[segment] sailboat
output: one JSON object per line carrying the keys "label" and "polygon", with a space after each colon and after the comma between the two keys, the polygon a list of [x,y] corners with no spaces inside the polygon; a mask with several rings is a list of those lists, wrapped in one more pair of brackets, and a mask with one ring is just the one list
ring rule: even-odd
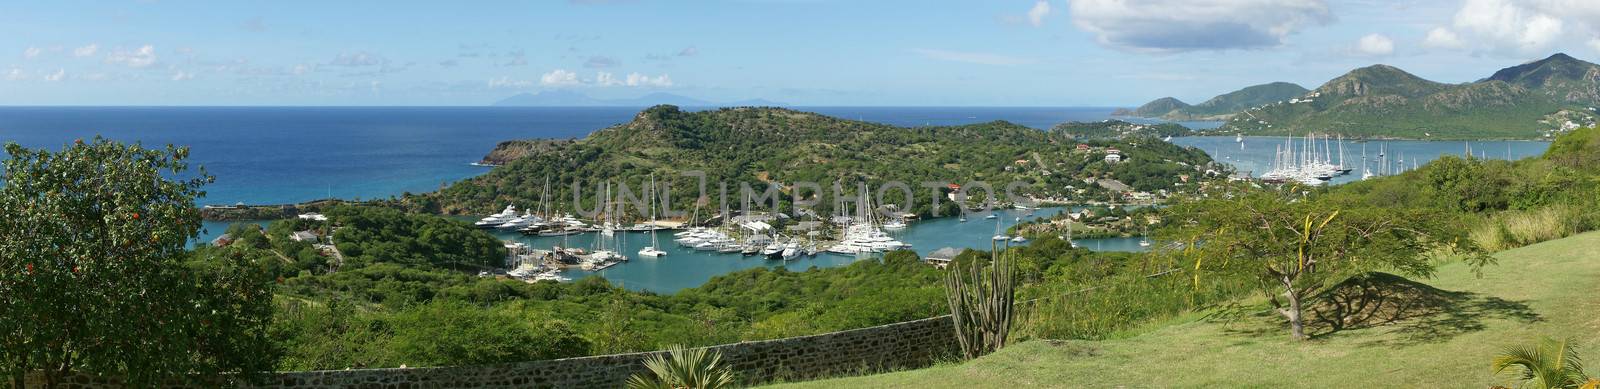
{"label": "sailboat", "polygon": [[650,209],[651,227],[649,230],[651,237],[651,245],[641,249],[638,253],[641,257],[648,257],[653,258],[666,255],[668,253],[658,248],[660,247],[657,236],[655,205],[658,199],[655,194],[656,185],[652,174],[651,178],[650,197]]}
{"label": "sailboat", "polygon": [[1138,246],[1145,247],[1149,247],[1151,244],[1148,239],[1148,229],[1146,225],[1142,227],[1141,239]]}
{"label": "sailboat", "polygon": [[1235,142],[1239,143],[1243,143],[1243,141],[1242,134],[1236,134]]}
{"label": "sailboat", "polygon": [[1362,165],[1363,169],[1362,180],[1366,180],[1374,176],[1369,167],[1368,168],[1368,164],[1366,144],[1362,142]]}
{"label": "sailboat", "polygon": [[1068,228],[1066,238],[1067,244],[1068,242],[1072,248],[1078,248],[1079,246],[1072,238],[1073,218],[1069,217],[1067,224]]}
{"label": "sailboat", "polygon": [[[995,235],[991,238],[995,241],[1005,241],[1011,238],[1004,234],[999,220],[996,220]],[[994,216],[991,212],[991,217]]]}

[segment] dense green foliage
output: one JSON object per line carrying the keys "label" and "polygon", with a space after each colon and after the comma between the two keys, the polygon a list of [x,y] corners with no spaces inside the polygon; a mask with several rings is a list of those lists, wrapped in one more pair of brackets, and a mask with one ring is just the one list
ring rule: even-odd
{"label": "dense green foliage", "polygon": [[1146,138],[1160,138],[1170,136],[1183,136],[1192,134],[1191,130],[1179,124],[1171,123],[1143,124],[1132,123],[1120,120],[1106,120],[1090,122],[1066,122],[1055,125],[1050,129],[1051,135],[1060,135],[1067,138],[1084,140],[1091,139]]}
{"label": "dense green foliage", "polygon": [[498,240],[463,222],[435,217],[416,217],[397,210],[377,207],[335,207],[326,214],[340,226],[333,234],[334,241],[345,257],[346,265],[359,265],[375,263],[393,263],[407,265],[427,265],[441,267],[490,267],[502,265],[506,254]]}
{"label": "dense green foliage", "polygon": [[1600,66],[1558,54],[1541,61],[1502,70],[1490,78],[1477,82],[1451,85],[1428,81],[1390,66],[1378,65],[1357,69],[1330,81],[1308,94],[1309,102],[1269,104],[1232,117],[1219,131],[1269,135],[1304,134],[1308,132],[1337,133],[1348,136],[1426,139],[1464,139],[1497,138],[1529,139],[1547,136],[1569,121],[1582,125],[1594,125],[1595,115],[1586,108],[1600,102],[1600,84],[1593,75],[1600,75]]}
{"label": "dense green foliage", "polygon": [[211,176],[188,172],[187,148],[148,149],[98,138],[65,146],[59,152],[26,149],[11,142],[5,146],[4,185],[0,187],[0,297],[0,373],[19,388],[25,373],[42,372],[44,381],[33,385],[54,386],[71,373],[124,376],[129,384],[138,386],[245,375],[272,367],[276,353],[264,334],[271,313],[269,279],[256,260],[224,252],[192,254],[184,251],[186,241],[194,237],[200,225],[198,210],[191,205]]}
{"label": "dense green foliage", "polygon": [[[855,199],[857,182],[877,186],[890,181],[904,182],[917,199],[910,212],[931,216],[934,196],[943,197],[946,192],[920,186],[925,182],[967,183],[984,180],[1002,194],[1008,182],[1022,182],[1018,195],[1069,196],[1064,188],[1090,176],[1121,178],[1118,174],[1130,170],[1146,188],[1173,188],[1176,170],[1193,175],[1211,160],[1202,152],[1144,140],[1109,140],[1102,143],[1132,153],[1135,161],[1124,166],[1106,166],[1099,155],[1073,152],[1079,142],[1059,133],[1050,133],[1006,122],[908,128],[841,119],[779,108],[731,108],[694,112],[661,105],[642,112],[631,122],[599,130],[579,141],[547,144],[483,175],[456,184],[437,193],[402,198],[398,202],[411,209],[455,213],[487,213],[511,203],[526,207],[538,205],[549,181],[551,208],[572,211],[574,183],[582,183],[581,208],[592,210],[603,178],[612,180],[614,197],[638,198],[653,176],[671,191],[671,210],[691,214],[702,184],[699,178],[682,175],[691,171],[704,171],[708,208],[698,212],[702,216],[717,212],[724,197],[732,210],[741,208],[742,186],[749,186],[757,198],[774,183],[816,182],[822,188],[779,187],[781,202],[788,205],[798,190],[801,197],[819,201],[815,208],[825,216],[834,209],[833,183],[841,183],[843,198]],[[904,203],[902,189],[893,189],[884,196],[884,203]],[[626,194],[620,193],[623,182],[630,188]],[[628,212],[638,214],[642,211],[629,206]],[[1190,165],[1181,170],[1176,162]]]}

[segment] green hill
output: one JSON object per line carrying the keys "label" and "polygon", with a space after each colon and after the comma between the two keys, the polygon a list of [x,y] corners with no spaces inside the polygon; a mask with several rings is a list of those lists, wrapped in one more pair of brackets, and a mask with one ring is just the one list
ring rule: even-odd
{"label": "green hill", "polygon": [[1189,107],[1190,105],[1172,97],[1164,97],[1152,101],[1141,106],[1131,111],[1120,109],[1112,113],[1115,116],[1127,116],[1155,118],[1183,108]]}
{"label": "green hill", "polygon": [[[433,212],[478,214],[490,212],[510,203],[525,207],[538,203],[548,179],[553,197],[563,207],[570,205],[572,183],[582,181],[585,191],[594,190],[597,178],[610,177],[613,182],[626,181],[636,192],[650,176],[672,181],[673,208],[687,212],[699,192],[698,179],[682,176],[683,171],[704,171],[713,207],[717,205],[716,184],[723,181],[729,185],[729,197],[738,195],[741,182],[762,191],[772,182],[865,183],[876,185],[892,180],[907,183],[919,199],[913,212],[927,213],[929,190],[917,186],[926,181],[966,182],[979,180],[996,183],[1019,181],[1032,183],[1025,194],[1064,195],[1069,185],[1080,184],[1083,177],[1114,178],[1141,190],[1172,189],[1179,175],[1192,175],[1212,161],[1202,152],[1165,143],[1133,140],[1080,140],[1003,121],[955,126],[901,127],[844,119],[782,108],[728,108],[688,112],[673,106],[657,106],[642,111],[630,122],[598,130],[585,138],[572,141],[504,142],[485,159],[504,165],[431,194],[409,196],[399,200],[412,208]],[[1102,155],[1076,151],[1077,144],[1120,149],[1133,163],[1105,163]],[[831,202],[824,200],[817,208],[831,210]],[[786,187],[782,201],[791,199]],[[729,200],[737,208],[740,197]]]}
{"label": "green hill", "polygon": [[1391,66],[1377,65],[1361,68],[1329,81],[1298,99],[1253,108],[1233,117],[1221,127],[1219,131],[1266,135],[1303,134],[1309,132],[1332,132],[1354,137],[1439,139],[1511,138],[1516,139],[1547,138],[1558,132],[1593,123],[1595,115],[1587,109],[1600,89],[1600,67],[1558,53],[1547,59],[1499,71],[1492,77],[1474,83],[1446,84],[1426,80]]}
{"label": "green hill", "polygon": [[1501,81],[1537,91],[1556,100],[1578,104],[1593,105],[1600,104],[1600,65],[1583,61],[1564,54],[1559,53],[1542,60],[1503,69],[1490,76],[1486,81]]}
{"label": "green hill", "polygon": [[1155,100],[1135,110],[1120,110],[1112,114],[1119,116],[1132,116],[1180,121],[1185,120],[1224,120],[1245,109],[1299,97],[1309,91],[1296,84],[1284,82],[1273,82],[1248,87],[1214,97],[1196,105],[1188,105],[1170,97]]}
{"label": "green hill", "polygon": [[1232,115],[1249,108],[1300,97],[1310,91],[1299,85],[1285,82],[1274,82],[1244,88],[1240,90],[1217,96],[1199,104],[1167,113],[1163,118],[1169,120],[1225,120]]}
{"label": "green hill", "polygon": [[846,387],[905,388],[948,387],[979,388],[1056,387],[1431,387],[1481,388],[1496,385],[1516,387],[1507,376],[1493,376],[1489,363],[1505,347],[1529,344],[1544,336],[1579,338],[1579,354],[1592,358],[1600,353],[1600,345],[1593,337],[1600,329],[1593,310],[1600,305],[1600,290],[1593,281],[1600,277],[1600,256],[1591,249],[1600,246],[1600,231],[1497,253],[1498,265],[1486,269],[1480,278],[1466,264],[1454,263],[1441,267],[1435,277],[1422,283],[1396,282],[1409,301],[1430,300],[1413,314],[1388,322],[1350,326],[1306,342],[1289,341],[1265,304],[1253,304],[1192,315],[1146,333],[1122,339],[1098,341],[1027,341],[967,363],[879,375],[809,382],[786,386],[823,388]]}

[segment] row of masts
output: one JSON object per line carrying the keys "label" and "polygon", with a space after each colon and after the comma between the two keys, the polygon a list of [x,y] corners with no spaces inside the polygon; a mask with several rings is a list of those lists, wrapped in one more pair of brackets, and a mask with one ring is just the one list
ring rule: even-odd
{"label": "row of masts", "polygon": [[[1342,137],[1338,142],[1338,159],[1334,159],[1333,154],[1332,137],[1325,135],[1320,136],[1308,134],[1303,142],[1296,144],[1293,137],[1285,139],[1285,144],[1276,146],[1275,156],[1271,168],[1260,177],[1264,181],[1274,183],[1297,182],[1309,185],[1320,185],[1325,184],[1334,177],[1349,174],[1352,169],[1345,166],[1345,152]],[[1321,147],[1316,144],[1320,137]]]}

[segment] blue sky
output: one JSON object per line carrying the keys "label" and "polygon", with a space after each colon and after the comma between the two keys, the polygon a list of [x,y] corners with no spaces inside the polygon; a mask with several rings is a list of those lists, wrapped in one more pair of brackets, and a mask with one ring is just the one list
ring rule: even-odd
{"label": "blue sky", "polygon": [[1438,82],[1469,82],[1500,69],[1561,51],[1592,62],[1600,57],[1600,0],[1068,0],[880,1],[777,0],[705,1],[599,0],[498,2],[298,1],[248,2],[147,0],[118,2],[61,1],[0,3],[0,105],[484,105],[516,93],[568,89],[599,97],[624,98],[664,91],[714,101],[760,98],[801,105],[1127,106],[1170,95],[1192,103],[1250,84],[1287,80],[1311,88],[1352,68],[1378,63],[1392,64]]}

